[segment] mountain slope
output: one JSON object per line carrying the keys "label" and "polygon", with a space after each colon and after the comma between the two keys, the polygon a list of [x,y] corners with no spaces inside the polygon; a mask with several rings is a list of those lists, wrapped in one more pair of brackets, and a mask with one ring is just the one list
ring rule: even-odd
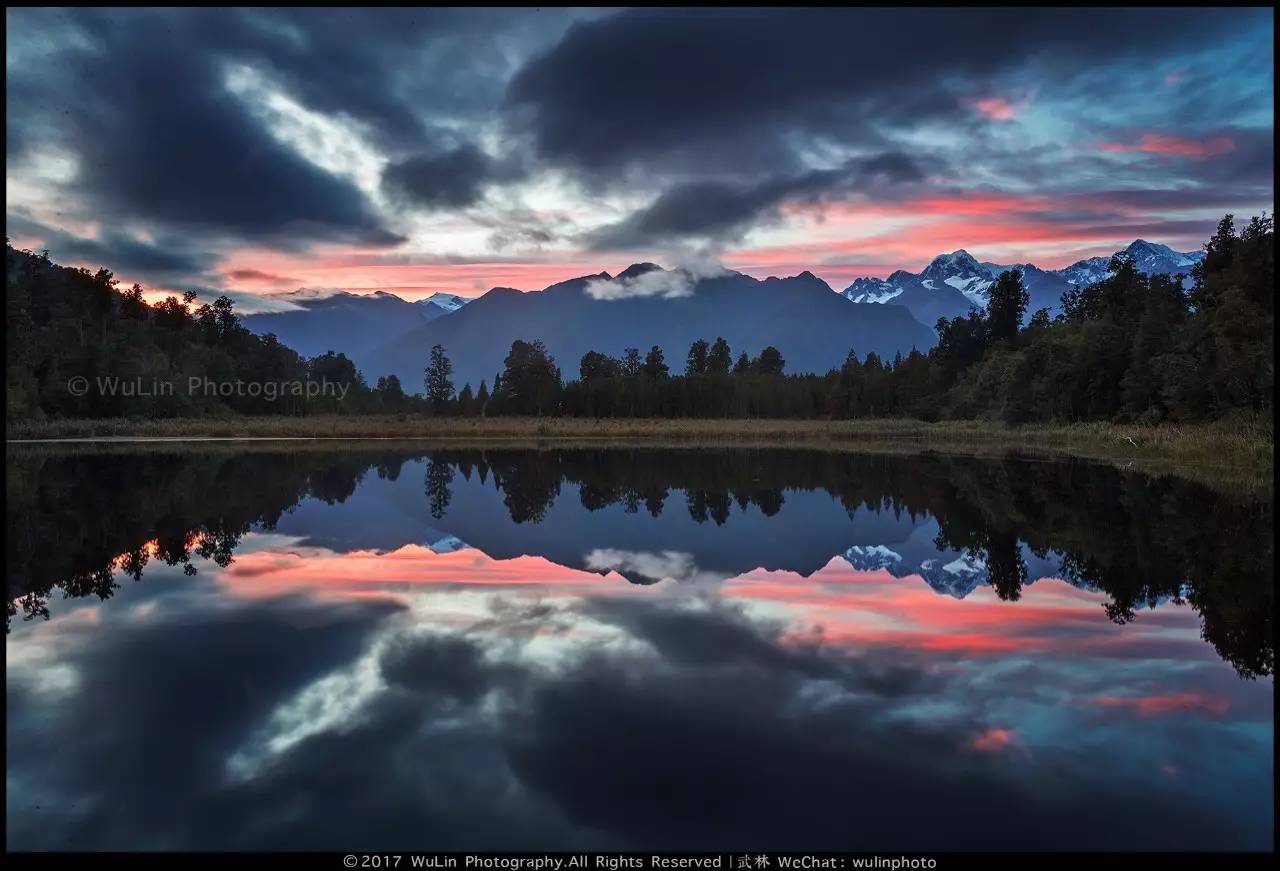
{"label": "mountain slope", "polygon": [[886,279],[858,278],[842,294],[854,303],[872,303],[879,304],[890,302],[906,307],[919,322],[933,326],[941,316],[949,319],[966,314],[975,304],[960,290],[946,283],[939,285],[935,282],[932,288],[926,287],[920,277],[900,269]]}
{"label": "mountain slope", "polygon": [[[1153,275],[1159,274],[1170,275],[1179,274],[1188,275],[1193,267],[1204,259],[1204,251],[1178,252],[1165,245],[1138,239],[1115,255],[1125,254],[1131,257],[1138,271]],[[1110,275],[1109,267],[1110,257],[1094,257],[1078,261],[1058,272],[1070,283],[1080,286],[1096,283]]]}
{"label": "mountain slope", "polygon": [[[790,278],[758,280],[734,271],[702,279],[640,263],[614,278],[605,273],[573,279],[533,293],[498,287],[449,316],[418,326],[357,360],[368,378],[395,372],[408,390],[420,390],[424,365],[431,345],[443,344],[455,367],[455,387],[493,380],[515,339],[543,339],[566,379],[577,378],[580,357],[590,349],[621,356],[625,348],[660,345],[673,372],[681,372],[690,343],[723,335],[736,355],[744,350],[753,356],[770,344],[782,351],[788,372],[824,372],[839,365],[851,347],[861,356],[872,350],[885,357],[931,347],[936,337],[901,305],[851,306],[824,282],[807,272]],[[627,288],[662,288],[661,294],[643,296],[627,295]]]}
{"label": "mountain slope", "polygon": [[[1080,260],[1061,270],[1044,270],[1030,263],[1006,265],[977,261],[966,251],[961,249],[937,257],[917,275],[900,269],[887,279],[858,278],[841,294],[856,304],[880,304],[891,302],[906,306],[922,323],[933,324],[940,317],[952,318],[965,314],[971,306],[985,308],[989,291],[1001,272],[1013,270],[1021,274],[1030,297],[1027,318],[1043,307],[1053,316],[1061,310],[1061,295],[1071,287],[1091,284],[1108,277],[1110,257],[1093,257]],[[1139,239],[1115,254],[1131,256],[1139,271],[1151,274],[1187,274],[1203,257],[1203,252],[1178,252],[1166,246]]]}
{"label": "mountain slope", "polygon": [[243,315],[240,320],[246,328],[261,335],[273,333],[284,343],[305,356],[315,356],[331,350],[356,358],[373,347],[386,342],[388,338],[455,311],[468,301],[464,298],[440,293],[419,302],[410,302],[390,293],[379,291],[366,295],[344,292],[317,298],[309,298],[302,294],[285,294],[280,297],[295,303],[299,307],[285,311]]}

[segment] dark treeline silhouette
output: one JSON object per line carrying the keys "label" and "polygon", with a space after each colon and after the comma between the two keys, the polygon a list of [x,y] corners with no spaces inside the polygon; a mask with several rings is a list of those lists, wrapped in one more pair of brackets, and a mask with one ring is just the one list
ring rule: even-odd
{"label": "dark treeline silhouette", "polygon": [[108,449],[63,453],[36,448],[7,457],[6,495],[7,613],[48,616],[48,595],[56,586],[67,596],[110,597],[117,587],[117,574],[140,579],[144,568],[153,560],[194,573],[193,555],[209,559],[222,566],[228,566],[241,537],[252,529],[271,530],[283,513],[308,496],[332,503],[346,500],[371,468],[381,477],[395,478],[404,457],[372,452],[315,453],[306,451],[261,453],[132,451]]}
{"label": "dark treeline silhouette", "polygon": [[[193,292],[149,304],[139,284],[121,291],[111,271],[67,268],[51,262],[47,252],[36,254],[6,246],[6,409],[9,418],[129,416],[155,418],[228,414],[269,414],[360,413],[421,411],[426,401],[407,392],[394,375],[381,377],[371,389],[350,359],[334,351],[306,359],[270,335],[258,336],[242,326],[227,296],[197,307]],[[218,385],[313,382],[344,386],[346,395],[296,395],[285,390],[274,398],[248,392],[225,395],[204,387],[204,378]],[[88,378],[89,386],[80,396],[68,388],[69,379]],[[196,390],[189,389],[192,378],[201,382]],[[112,379],[111,385],[101,386],[98,379]]]}
{"label": "dark treeline silhouette", "polygon": [[166,452],[21,450],[10,454],[7,493],[7,589],[10,615],[46,616],[54,588],[69,596],[112,596],[119,574],[139,578],[150,559],[193,571],[194,555],[228,566],[244,532],[273,528],[283,513],[308,496],[335,503],[347,500],[367,473],[395,481],[406,461],[426,459],[422,494],[430,517],[447,531],[450,503],[459,479],[497,488],[513,523],[542,523],[567,486],[577,490],[577,509],[595,512],[612,505],[657,516],[674,510],[694,522],[733,526],[735,513],[751,511],[783,519],[789,492],[827,491],[852,515],[862,509],[937,520],[939,550],[963,551],[986,564],[987,581],[1003,599],[1016,600],[1029,579],[1023,551],[1058,558],[1060,577],[1107,593],[1106,613],[1118,623],[1134,620],[1142,608],[1167,600],[1189,603],[1202,617],[1204,637],[1245,677],[1273,672],[1273,503],[1269,495],[1229,494],[1175,477],[1150,478],[1140,473],[1076,461],[1029,464],[1020,456],[992,459],[935,454],[904,455],[768,449],[662,450],[373,449],[337,451]]}
{"label": "dark treeline silhouette", "polygon": [[[1229,214],[1205,246],[1206,256],[1185,278],[1140,273],[1126,255],[1113,258],[1108,279],[1064,294],[1061,314],[1051,319],[1045,309],[1026,316],[1029,297],[1019,272],[1004,272],[992,287],[987,310],[937,322],[938,344],[926,354],[917,349],[888,361],[850,348],[842,365],[824,374],[786,374],[786,362],[776,348],[731,349],[723,338],[696,340],[683,361],[666,360],[662,348],[599,349],[582,355],[576,379],[566,379],[545,345],[535,337],[513,343],[500,373],[458,391],[445,347],[423,348],[423,383],[403,386],[395,376],[378,377],[373,388],[342,353],[304,359],[269,335],[261,338],[242,328],[227,297],[195,308],[193,294],[148,306],[138,285],[122,293],[110,272],[58,267],[43,256],[7,248],[8,410],[11,418],[49,416],[176,416],[226,412],[304,414],[321,412],[701,418],[845,418],[998,419],[1008,423],[1102,420],[1121,422],[1195,421],[1271,412],[1274,392],[1274,231],[1271,217],[1256,217],[1238,233]],[[75,375],[182,381],[192,375],[221,381],[329,381],[350,389],[344,401],[331,397],[220,397],[105,395],[95,389],[78,398],[66,390],[67,378]]]}

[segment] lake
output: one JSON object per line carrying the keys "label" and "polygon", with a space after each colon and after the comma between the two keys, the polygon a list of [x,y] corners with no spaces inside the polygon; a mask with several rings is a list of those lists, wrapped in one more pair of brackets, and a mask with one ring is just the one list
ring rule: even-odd
{"label": "lake", "polygon": [[348,448],[271,444],[8,448],[7,825],[10,849],[660,850],[1269,849],[1273,846],[1273,494],[1079,461],[937,453],[853,453],[819,449],[469,448],[369,442]]}

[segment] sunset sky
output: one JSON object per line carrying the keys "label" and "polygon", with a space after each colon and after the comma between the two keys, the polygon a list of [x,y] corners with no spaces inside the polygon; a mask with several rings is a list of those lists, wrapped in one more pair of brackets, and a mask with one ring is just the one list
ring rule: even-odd
{"label": "sunset sky", "polygon": [[496,285],[536,290],[558,280],[649,259],[669,266],[712,260],[759,277],[811,270],[839,290],[857,276],[921,269],[934,255],[963,247],[980,259],[1057,267],[1143,238],[1194,251],[1225,211],[1245,216],[1273,210],[1273,12],[1265,9],[1145,9],[1126,10],[438,10],[7,10],[7,234],[15,246],[47,250],[58,262],[106,267],[151,289],[227,293],[248,311],[262,295],[304,288],[476,295]]}

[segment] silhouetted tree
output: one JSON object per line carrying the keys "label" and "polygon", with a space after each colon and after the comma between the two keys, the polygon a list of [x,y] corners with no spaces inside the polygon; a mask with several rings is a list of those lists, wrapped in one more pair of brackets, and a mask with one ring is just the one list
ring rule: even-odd
{"label": "silhouetted tree", "polygon": [[654,344],[646,356],[642,369],[644,377],[655,380],[667,378],[669,372],[668,368],[664,361],[663,351],[660,346]]}
{"label": "silhouetted tree", "polygon": [[426,396],[433,410],[438,414],[446,410],[454,395],[454,387],[451,377],[453,369],[452,364],[446,355],[442,345],[436,344],[431,348],[429,360],[425,373]]}
{"label": "silhouetted tree", "polygon": [[1008,270],[1001,273],[989,291],[989,299],[987,309],[992,338],[998,341],[1011,338],[1017,335],[1030,297],[1024,285],[1021,273],[1015,270]]}
{"label": "silhouetted tree", "polygon": [[780,352],[772,346],[767,346],[761,353],[756,365],[758,373],[764,375],[782,375],[785,366],[785,362]]}
{"label": "silhouetted tree", "polygon": [[688,352],[685,372],[686,376],[699,376],[707,374],[709,363],[709,346],[705,340],[699,339],[692,343]]}
{"label": "silhouetted tree", "polygon": [[708,354],[706,370],[708,374],[717,375],[725,375],[729,374],[732,364],[731,348],[723,337],[717,337]]}

